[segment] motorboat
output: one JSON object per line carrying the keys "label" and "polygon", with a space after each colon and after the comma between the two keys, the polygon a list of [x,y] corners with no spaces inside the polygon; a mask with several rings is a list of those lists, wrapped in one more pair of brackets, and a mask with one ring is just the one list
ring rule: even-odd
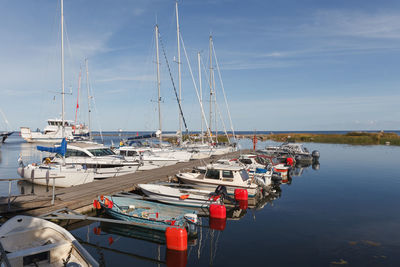
{"label": "motorboat", "polygon": [[57,153],[55,157],[45,159],[49,164],[54,163],[70,165],[79,165],[83,166],[88,170],[94,172],[95,179],[100,179],[114,177],[136,172],[141,164],[140,158],[139,157],[128,159],[124,158],[123,156],[117,155],[109,148],[101,144],[90,142],[83,142],[74,142],[68,143],[64,157]]}
{"label": "motorboat", "polygon": [[43,143],[60,143],[64,137],[68,140],[73,140],[74,138],[73,132],[74,130],[72,126],[72,121],[64,120],[64,128],[62,123],[62,119],[47,119],[47,125],[42,132],[38,129],[37,131],[33,131],[28,127],[20,127],[21,137],[26,141],[30,143],[36,143],[34,142]]}
{"label": "motorboat", "polygon": [[140,165],[139,170],[148,170],[176,164],[178,161],[178,159],[170,157],[162,157],[157,155],[150,150],[142,150],[138,148],[130,146],[122,146],[114,150],[116,154],[122,156],[127,160],[135,160],[140,159],[142,164]]}
{"label": "motorboat", "polygon": [[292,157],[296,160],[296,164],[311,164],[314,160],[318,160],[320,155],[318,151],[314,150],[311,154],[307,148],[302,145],[304,144],[296,143],[292,143],[286,142],[279,146],[267,146],[264,150],[260,150],[260,153],[261,152],[268,155],[273,155],[279,157],[287,158],[288,157]]}
{"label": "motorboat", "polygon": [[215,190],[217,186],[221,185],[226,187],[228,194],[233,195],[235,189],[239,188],[243,189],[247,189],[249,196],[255,196],[258,191],[258,185],[250,178],[248,173],[244,166],[219,164],[210,164],[206,166],[206,173],[196,172],[189,172],[179,173],[175,175],[181,182],[194,185],[202,189],[206,189],[211,191]]}
{"label": "motorboat", "polygon": [[70,266],[95,267],[100,266],[96,261],[74,237],[74,236],[65,229],[58,225],[43,219],[34,217],[18,215],[5,222],[0,228],[0,239],[2,250],[5,254],[2,258],[2,265],[7,266],[19,267],[26,266]]}
{"label": "motorboat", "polygon": [[98,201],[107,214],[117,219],[133,222],[137,226],[155,230],[164,231],[169,227],[185,227],[188,231],[189,234],[195,235],[197,230],[197,213],[195,210],[180,208],[173,206],[154,202],[131,198],[127,196],[99,196]]}
{"label": "motorboat", "polygon": [[127,141],[121,143],[120,149],[121,148],[126,151],[136,151],[138,150],[143,152],[146,151],[150,151],[154,155],[158,156],[162,158],[168,158],[172,160],[176,160],[179,162],[188,162],[191,158],[193,154],[186,150],[185,149],[175,148],[171,146],[166,146],[165,144],[161,144],[157,142],[150,141],[136,140],[137,139],[131,140],[128,139]]}
{"label": "motorboat", "polygon": [[195,207],[207,207],[212,204],[221,204],[222,199],[219,195],[214,192],[206,190],[196,189],[190,188],[186,188],[179,186],[175,186],[172,184],[169,186],[165,185],[153,184],[138,184],[138,186],[145,195],[151,199],[161,202],[180,206]]}

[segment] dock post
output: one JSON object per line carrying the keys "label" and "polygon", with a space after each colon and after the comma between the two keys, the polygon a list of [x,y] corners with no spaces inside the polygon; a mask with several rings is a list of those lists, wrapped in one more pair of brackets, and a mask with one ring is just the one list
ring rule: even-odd
{"label": "dock post", "polygon": [[51,205],[54,205],[55,195],[55,177],[53,177],[53,183],[52,194],[52,198]]}
{"label": "dock post", "polygon": [[9,184],[8,197],[8,212],[10,209],[10,205],[11,191],[11,180],[9,180]]}

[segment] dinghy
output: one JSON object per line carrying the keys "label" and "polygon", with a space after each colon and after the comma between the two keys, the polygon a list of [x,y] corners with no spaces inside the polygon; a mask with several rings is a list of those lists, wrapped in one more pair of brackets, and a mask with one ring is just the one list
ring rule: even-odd
{"label": "dinghy", "polygon": [[191,207],[207,207],[212,204],[222,204],[222,198],[217,194],[211,191],[207,190],[196,189],[179,187],[173,187],[164,185],[152,184],[138,184],[138,186],[142,191],[146,195],[153,200],[161,202],[175,205]]}
{"label": "dinghy", "polygon": [[15,216],[0,227],[0,239],[1,245],[6,254],[4,258],[8,260],[10,266],[16,267],[23,266],[80,266],[84,267],[95,266],[100,266],[95,260],[73,236],[66,230],[58,225],[43,219],[27,216]]}
{"label": "dinghy", "polygon": [[98,200],[101,206],[109,216],[122,220],[135,222],[137,226],[156,230],[165,231],[167,227],[183,227],[187,229],[189,235],[196,235],[197,213],[195,210],[179,208],[173,206],[147,201],[131,198],[128,196],[124,197],[114,196],[100,196]]}

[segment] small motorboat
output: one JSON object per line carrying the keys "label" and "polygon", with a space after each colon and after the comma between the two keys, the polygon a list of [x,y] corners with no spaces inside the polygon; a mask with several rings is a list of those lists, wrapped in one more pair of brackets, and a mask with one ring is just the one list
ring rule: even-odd
{"label": "small motorboat", "polygon": [[138,186],[150,199],[165,203],[181,206],[194,207],[207,207],[212,204],[221,204],[222,198],[216,193],[211,191],[198,189],[180,187],[154,184],[138,184]]}
{"label": "small motorboat", "polygon": [[2,248],[5,253],[5,257],[1,256],[8,261],[10,266],[16,267],[21,266],[80,266],[84,267],[89,266],[100,266],[96,261],[74,237],[73,235],[59,225],[40,218],[19,215],[10,219],[0,227],[0,240]]}
{"label": "small motorboat", "polygon": [[197,235],[197,224],[198,220],[196,211],[189,209],[178,208],[174,206],[131,198],[127,196],[122,197],[118,196],[100,196],[98,200],[101,206],[109,216],[126,221],[134,222],[136,226],[157,230],[164,231],[169,227],[185,227],[189,235]]}
{"label": "small motorboat", "polygon": [[258,185],[250,178],[248,173],[245,167],[237,165],[214,164],[210,164],[206,166],[205,173],[188,172],[175,174],[176,176],[181,182],[192,185],[199,188],[212,191],[216,189],[217,186],[226,186],[228,194],[233,195],[235,189],[246,189],[248,193],[248,196],[253,197],[258,193]]}

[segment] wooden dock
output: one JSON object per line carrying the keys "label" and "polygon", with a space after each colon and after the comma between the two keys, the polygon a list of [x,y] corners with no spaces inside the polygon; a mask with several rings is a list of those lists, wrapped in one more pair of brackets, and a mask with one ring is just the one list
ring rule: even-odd
{"label": "wooden dock", "polygon": [[134,190],[139,183],[149,183],[159,181],[166,181],[171,177],[175,177],[175,174],[181,171],[189,170],[194,167],[203,165],[217,160],[220,158],[234,158],[240,154],[249,152],[243,150],[201,160],[194,160],[152,170],[134,172],[136,173],[95,181],[90,183],[68,188],[57,188],[55,191],[55,200],[54,205],[51,204],[52,196],[52,192],[51,187],[48,193],[30,194],[21,195],[11,197],[11,205],[8,209],[8,197],[0,197],[0,214],[6,217],[10,217],[16,214],[21,214],[35,216],[39,216],[54,211],[65,208],[82,212],[90,210],[94,199],[101,195],[109,195]]}

